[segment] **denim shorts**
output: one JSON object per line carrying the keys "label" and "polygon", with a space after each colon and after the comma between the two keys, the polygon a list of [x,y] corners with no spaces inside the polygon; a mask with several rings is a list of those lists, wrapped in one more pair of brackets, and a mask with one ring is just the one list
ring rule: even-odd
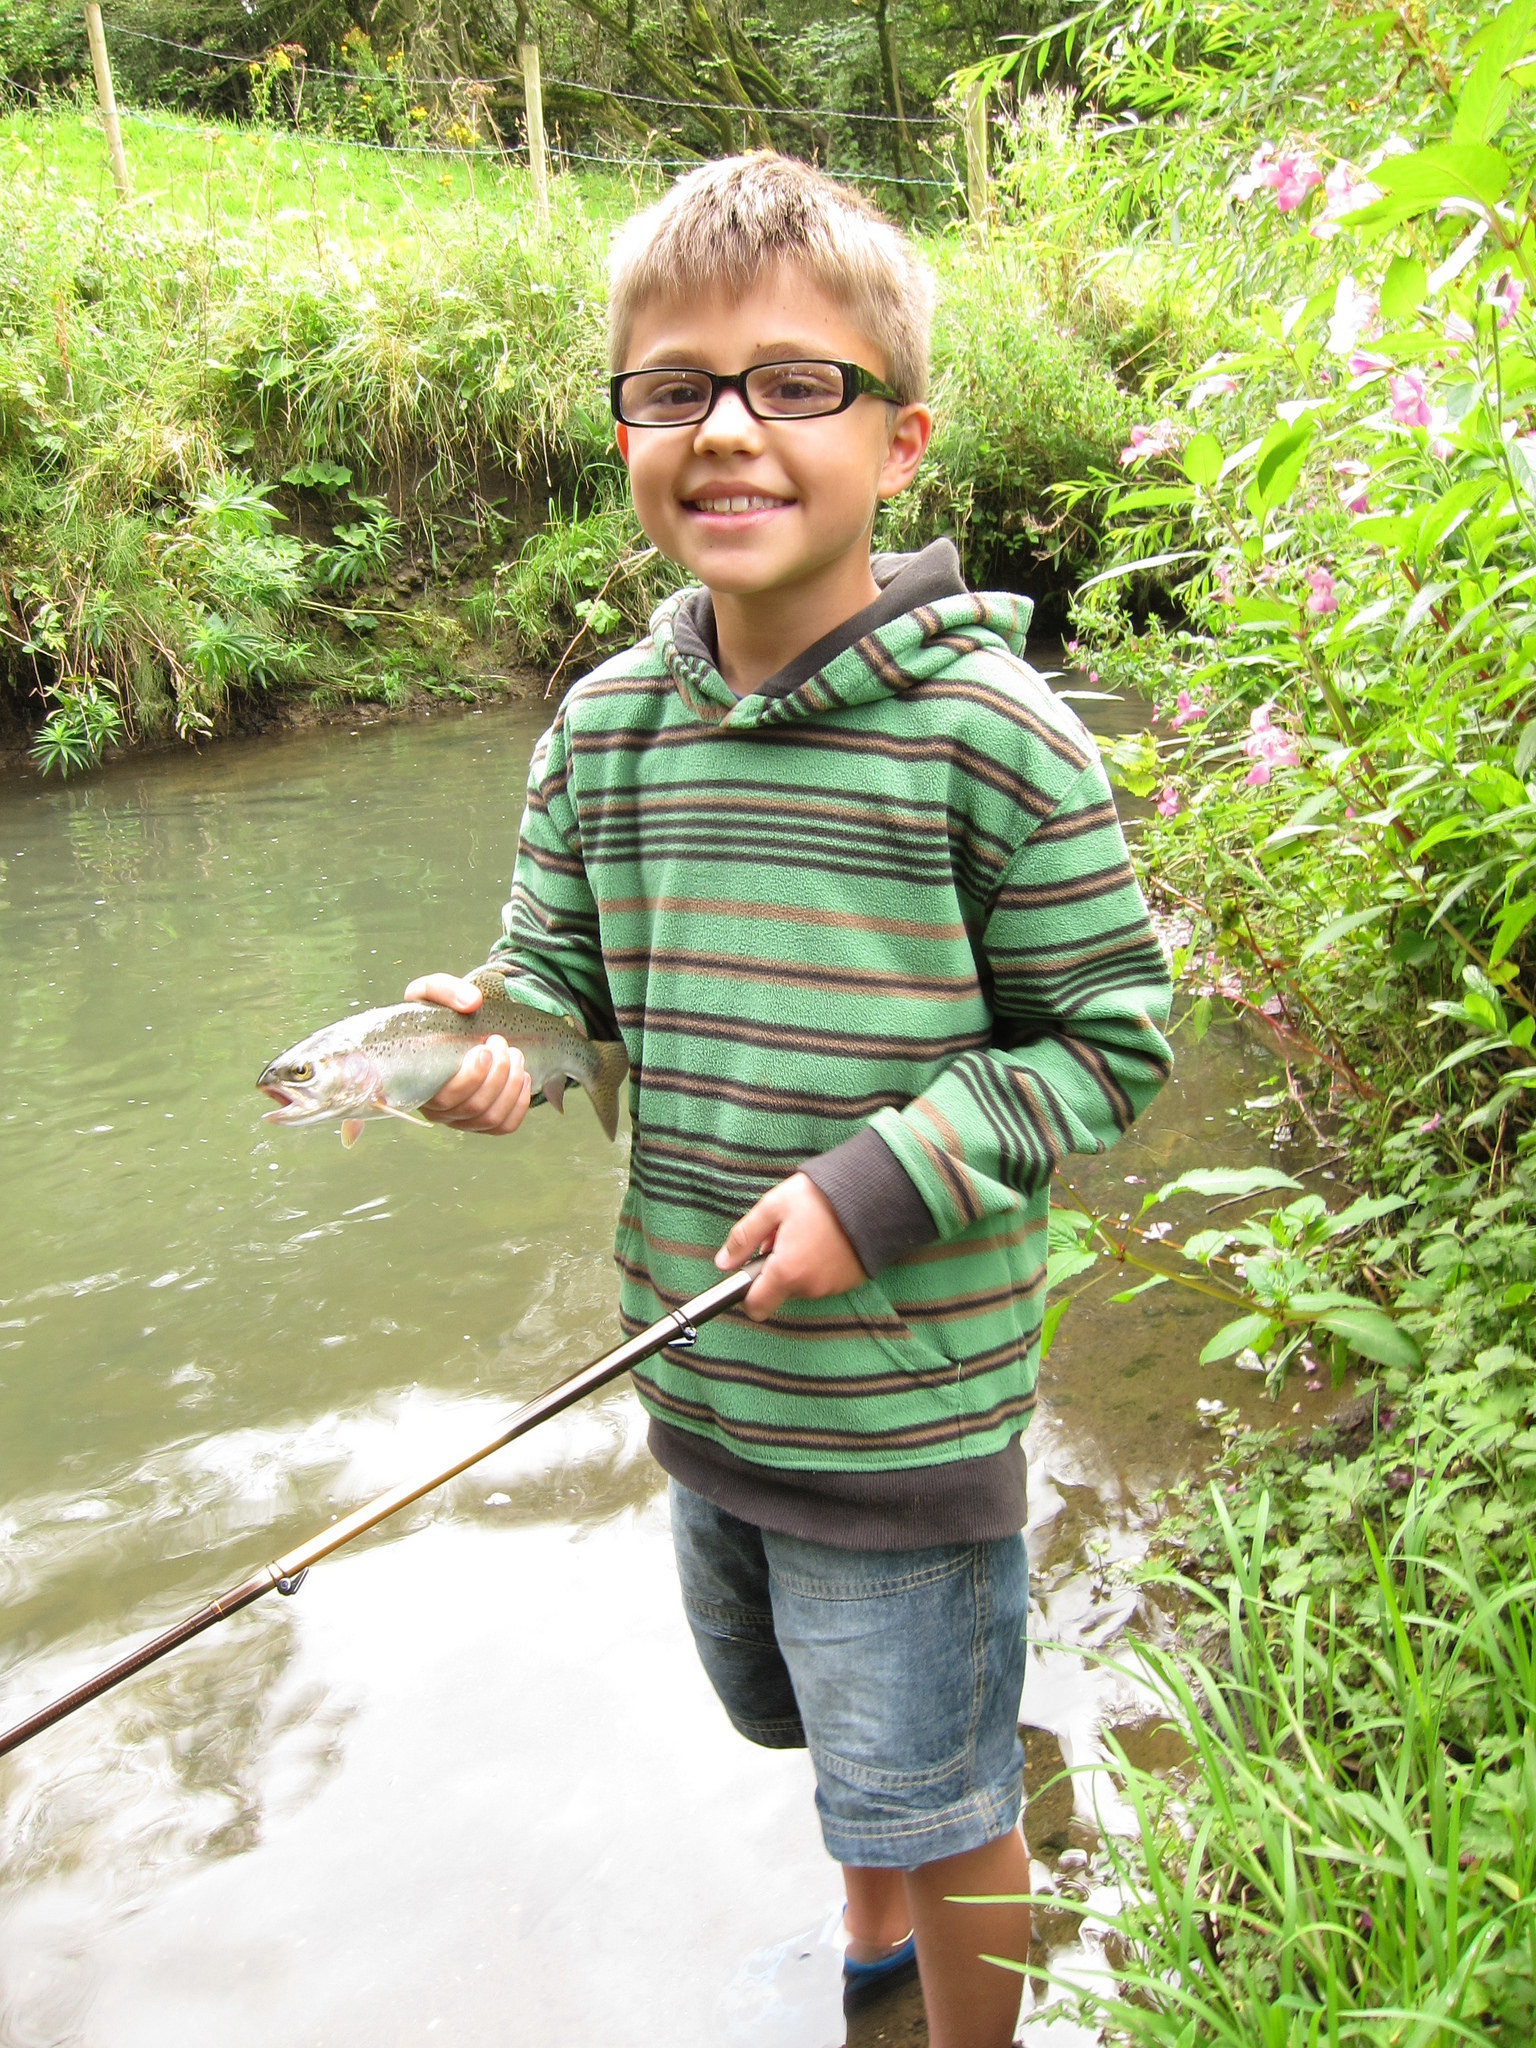
{"label": "denim shorts", "polygon": [[1017,1726],[1025,1670],[1028,1570],[1023,1536],[902,1551],[851,1551],[762,1529],[734,1517],[673,1480],[669,1485],[672,1526],[685,1609],[707,1674],[735,1727],[751,1741],[770,1748],[808,1747],[817,1779],[816,1801],[826,1847],[840,1864],[907,1869],[980,1847],[1014,1827],[1022,1806],[1023,1756]]}

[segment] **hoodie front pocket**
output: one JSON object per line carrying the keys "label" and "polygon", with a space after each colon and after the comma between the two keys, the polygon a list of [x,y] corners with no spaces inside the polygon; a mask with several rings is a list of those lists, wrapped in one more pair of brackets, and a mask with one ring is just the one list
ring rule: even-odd
{"label": "hoodie front pocket", "polygon": [[907,1372],[953,1377],[956,1366],[939,1347],[913,1330],[896,1309],[877,1280],[868,1279],[844,1297],[849,1309],[870,1337]]}

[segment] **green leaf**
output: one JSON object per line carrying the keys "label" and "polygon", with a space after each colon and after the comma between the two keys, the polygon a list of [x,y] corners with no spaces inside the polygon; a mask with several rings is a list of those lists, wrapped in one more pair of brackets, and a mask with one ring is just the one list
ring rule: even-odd
{"label": "green leaf", "polygon": [[1393,514],[1363,516],[1355,521],[1350,530],[1351,538],[1383,548],[1405,550],[1416,546],[1424,515],[1408,516]]}
{"label": "green leaf", "polygon": [[1223,459],[1222,449],[1216,438],[1206,432],[1194,436],[1184,450],[1182,461],[1184,472],[1192,484],[1205,488],[1212,486],[1220,476]]}
{"label": "green leaf", "polygon": [[1401,1194],[1381,1197],[1360,1197],[1328,1221],[1324,1236],[1331,1238],[1401,1209],[1408,1204]]}
{"label": "green leaf", "polygon": [[1169,1283],[1170,1275],[1156,1274],[1134,1287],[1112,1295],[1110,1299],[1113,1303],[1120,1304],[1127,1303],[1141,1294]]}
{"label": "green leaf", "polygon": [[1184,1258],[1194,1263],[1206,1264],[1211,1256],[1224,1249],[1231,1240],[1231,1234],[1222,1230],[1209,1229],[1191,1234],[1179,1249]]}
{"label": "green leaf", "polygon": [[1048,1244],[1051,1251],[1067,1248],[1088,1235],[1094,1229],[1094,1218],[1085,1212],[1058,1205],[1053,1200],[1048,1213]]}
{"label": "green leaf", "polygon": [[314,488],[329,492],[337,491],[351,483],[353,472],[346,466],[322,460],[308,460],[283,472],[281,480],[294,488]]}
{"label": "green leaf", "polygon": [[1199,1364],[1210,1364],[1232,1357],[1247,1348],[1262,1352],[1272,1338],[1276,1326],[1270,1317],[1261,1313],[1251,1313],[1229,1322],[1208,1341],[1199,1354]]}
{"label": "green leaf", "polygon": [[1049,1291],[1097,1265],[1098,1252],[1077,1247],[1066,1250],[1054,1251],[1048,1257],[1046,1273],[1046,1286]]}
{"label": "green leaf", "polygon": [[1339,938],[1372,922],[1385,914],[1389,906],[1385,904],[1378,904],[1366,910],[1340,916],[1326,922],[1298,956],[1302,962],[1331,945]]}
{"label": "green leaf", "polygon": [[1284,1189],[1300,1190],[1302,1183],[1274,1168],[1256,1167],[1247,1169],[1192,1169],[1157,1189],[1153,1200],[1160,1202],[1182,1193],[1229,1198],[1240,1198],[1259,1193]]}
{"label": "green leaf", "polygon": [[1415,1341],[1385,1314],[1378,1310],[1362,1308],[1332,1311],[1317,1319],[1317,1326],[1337,1336],[1356,1353],[1380,1364],[1410,1369],[1419,1365],[1420,1353]]}
{"label": "green leaf", "polygon": [[1508,73],[1514,61],[1522,54],[1529,33],[1533,0],[1510,0],[1491,23],[1476,63],[1462,86],[1452,133],[1453,144],[1486,143],[1504,125],[1516,88]]}
{"label": "green leaf", "polygon": [[1043,1363],[1048,1357],[1056,1330],[1063,1316],[1071,1305],[1072,1297],[1064,1295],[1048,1303],[1042,1319],[1040,1339],[1040,1357]]}
{"label": "green leaf", "polygon": [[1379,305],[1382,318],[1393,323],[1405,323],[1411,320],[1426,294],[1427,282],[1425,267],[1417,258],[1400,254],[1394,256],[1388,265],[1380,294]]}
{"label": "green leaf", "polygon": [[1308,416],[1290,428],[1282,422],[1270,431],[1260,449],[1255,471],[1255,483],[1260,505],[1264,511],[1273,510],[1289,496],[1300,474],[1313,431],[1312,417]]}
{"label": "green leaf", "polygon": [[1448,200],[1472,200],[1490,209],[1502,198],[1512,175],[1512,168],[1501,152],[1482,141],[1436,145],[1406,156],[1387,159],[1371,170],[1371,180],[1387,196],[1344,217],[1343,225],[1354,228],[1394,225],[1433,209]]}
{"label": "green leaf", "polygon": [[1100,747],[1112,781],[1138,797],[1147,797],[1162,777],[1153,734],[1149,730],[1111,740],[1100,739]]}

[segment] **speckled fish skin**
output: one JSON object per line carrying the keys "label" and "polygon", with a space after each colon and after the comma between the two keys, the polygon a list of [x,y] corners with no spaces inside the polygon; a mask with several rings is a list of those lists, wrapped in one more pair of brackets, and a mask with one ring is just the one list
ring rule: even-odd
{"label": "speckled fish skin", "polygon": [[466,977],[482,990],[482,1006],[468,1015],[435,1003],[409,1002],[361,1012],[328,1025],[294,1045],[265,1067],[255,1085],[280,1105],[265,1114],[264,1121],[295,1126],[341,1120],[345,1142],[351,1143],[365,1120],[408,1115],[430,1099],[457,1072],[466,1051],[497,1034],[522,1054],[533,1086],[560,1111],[567,1082],[576,1082],[588,1094],[610,1141],[616,1136],[619,1089],[629,1069],[623,1045],[587,1039],[577,1018],[552,1015],[508,999],[501,971],[487,966]]}

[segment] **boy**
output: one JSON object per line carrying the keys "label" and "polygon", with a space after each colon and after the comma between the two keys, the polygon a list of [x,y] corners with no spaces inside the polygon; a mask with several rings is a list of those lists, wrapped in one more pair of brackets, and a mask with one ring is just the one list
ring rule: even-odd
{"label": "boy", "polygon": [[[847,1880],[845,2005],[858,2007],[918,1970],[935,2048],[1006,2048],[1017,2020],[1021,1980],[980,1957],[1026,1958],[1028,1908],[952,1899],[1026,1893],[1018,1732],[1027,1603],[1023,1429],[1037,1374],[1049,1176],[1062,1155],[1111,1143],[1167,1077],[1167,984],[1093,742],[1020,659],[1028,602],[967,593],[947,541],[904,560],[869,555],[877,504],[908,485],[927,446],[928,277],[904,236],[857,197],[796,162],[760,154],[695,170],[616,240],[609,314],[613,412],[641,526],[698,583],[658,608],[649,637],[575,686],[535,754],[499,962],[520,1001],[582,1015],[592,1036],[624,1036],[632,1063],[633,1154],[616,1246],[625,1327],[646,1325],[766,1244],[767,1262],[744,1307],[635,1374],[655,1456],[668,1472],[683,1598],[703,1662],[734,1724],[760,1745],[810,1747],[824,1837]],[[496,1041],[471,1053],[428,1112],[465,1130],[515,1131],[531,1094],[519,1058]],[[479,991],[438,974],[406,990],[470,1011]]]}

